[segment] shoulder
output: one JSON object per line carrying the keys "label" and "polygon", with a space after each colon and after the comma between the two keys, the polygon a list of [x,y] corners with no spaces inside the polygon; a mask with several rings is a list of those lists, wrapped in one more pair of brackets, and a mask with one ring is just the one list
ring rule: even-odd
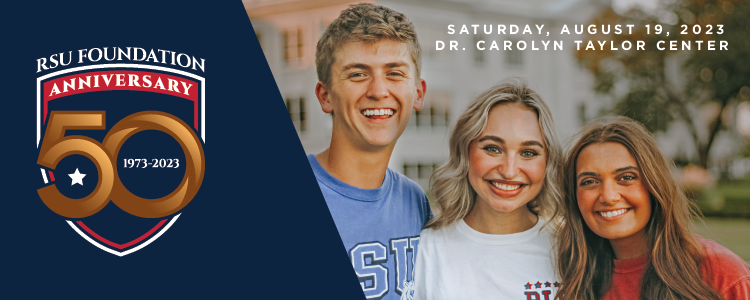
{"label": "shoulder", "polygon": [[456,238],[455,231],[456,224],[452,224],[443,227],[439,229],[427,228],[422,230],[420,234],[420,251],[434,251],[435,248],[440,248],[440,246],[449,243],[453,242]]}
{"label": "shoulder", "polygon": [[424,191],[420,185],[415,182],[404,175],[393,170],[389,168],[387,170],[391,178],[393,191],[397,192],[405,196],[405,200],[414,201],[411,203],[418,203],[424,207],[429,207],[429,201]]}
{"label": "shoulder", "polygon": [[553,241],[556,235],[558,229],[559,223],[551,221],[545,217],[539,216],[537,224],[531,229],[538,233],[536,240],[544,240]]}
{"label": "shoulder", "polygon": [[423,195],[425,194],[420,185],[415,182],[404,175],[389,168],[388,167],[387,171],[390,175],[394,184],[403,190]]}
{"label": "shoulder", "polygon": [[395,171],[388,167],[387,171],[390,178],[390,191],[399,197],[396,198],[403,199],[396,204],[409,209],[414,209],[414,212],[418,212],[422,226],[428,221],[433,218],[432,209],[431,211],[429,200],[421,186],[404,175]]}
{"label": "shoulder", "polygon": [[432,243],[435,234],[435,230],[428,228],[421,230],[420,237],[420,244],[423,246],[428,243]]}
{"label": "shoulder", "polygon": [[702,265],[703,272],[706,280],[712,284],[717,291],[726,297],[728,292],[733,295],[732,290],[743,290],[750,293],[750,266],[738,256],[726,248],[720,245],[714,241],[695,236],[696,240],[700,243],[704,251]]}
{"label": "shoulder", "polygon": [[432,241],[436,235],[439,235],[443,232],[441,232],[444,228],[439,229],[437,230],[430,228],[426,228],[421,231],[420,236],[420,242],[423,243],[426,241]]}
{"label": "shoulder", "polygon": [[[700,243],[704,251],[704,260],[712,264],[712,267],[735,266],[733,265],[742,266],[743,272],[747,272],[748,266],[741,258],[726,248],[720,245],[714,241],[697,236],[695,236],[696,240]],[[750,276],[750,272],[746,275]]]}

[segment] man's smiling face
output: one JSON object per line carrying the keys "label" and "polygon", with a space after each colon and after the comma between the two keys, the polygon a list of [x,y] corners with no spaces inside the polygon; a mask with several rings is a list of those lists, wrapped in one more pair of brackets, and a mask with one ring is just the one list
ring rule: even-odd
{"label": "man's smiling face", "polygon": [[413,108],[418,110],[422,109],[425,87],[425,81],[417,78],[416,66],[411,57],[406,43],[387,39],[382,39],[375,42],[345,41],[334,54],[335,60],[331,68],[331,79],[329,84],[318,83],[316,89],[323,111],[327,113],[333,112],[333,135],[350,140],[354,147],[367,151],[373,151],[386,147],[393,146],[406,127]]}

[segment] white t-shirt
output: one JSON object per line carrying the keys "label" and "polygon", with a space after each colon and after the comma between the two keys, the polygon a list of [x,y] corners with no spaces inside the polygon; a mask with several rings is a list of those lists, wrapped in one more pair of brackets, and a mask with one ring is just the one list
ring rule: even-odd
{"label": "white t-shirt", "polygon": [[519,233],[503,235],[484,234],[471,228],[462,220],[438,230],[426,229],[421,232],[421,240],[415,266],[413,294],[405,292],[401,299],[482,299],[552,300],[560,285],[555,275],[552,245],[552,225],[542,227],[545,221],[541,217],[533,228]]}

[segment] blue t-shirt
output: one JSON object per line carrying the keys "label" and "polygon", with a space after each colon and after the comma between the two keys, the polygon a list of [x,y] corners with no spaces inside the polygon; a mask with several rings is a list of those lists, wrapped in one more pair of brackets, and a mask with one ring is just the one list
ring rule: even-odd
{"label": "blue t-shirt", "polygon": [[433,216],[427,198],[420,186],[403,175],[388,169],[381,187],[374,189],[361,189],[345,183],[329,174],[318,162],[313,154],[309,154],[308,159],[342,240],[367,299],[400,299],[402,292],[412,283],[413,267],[419,243],[419,235],[424,225]]}

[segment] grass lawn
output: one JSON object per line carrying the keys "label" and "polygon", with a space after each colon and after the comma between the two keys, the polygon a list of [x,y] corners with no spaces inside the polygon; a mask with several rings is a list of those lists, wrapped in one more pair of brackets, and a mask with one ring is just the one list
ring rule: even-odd
{"label": "grass lawn", "polygon": [[713,240],[732,251],[746,261],[750,262],[750,219],[709,218],[705,218],[705,225],[700,222],[695,223],[698,234],[704,238]]}
{"label": "grass lawn", "polygon": [[[750,175],[748,178],[740,181],[720,183],[713,189],[704,191],[703,198],[698,202],[702,209],[705,215],[715,217],[741,218],[750,219]],[[700,202],[709,200],[712,195],[718,195],[725,200],[719,211],[715,211],[707,202]]]}
{"label": "grass lawn", "polygon": [[725,198],[725,206],[723,210],[735,212],[742,212],[746,213],[750,212],[750,181],[745,180],[741,182],[732,184],[723,184],[718,186],[717,189]]}

